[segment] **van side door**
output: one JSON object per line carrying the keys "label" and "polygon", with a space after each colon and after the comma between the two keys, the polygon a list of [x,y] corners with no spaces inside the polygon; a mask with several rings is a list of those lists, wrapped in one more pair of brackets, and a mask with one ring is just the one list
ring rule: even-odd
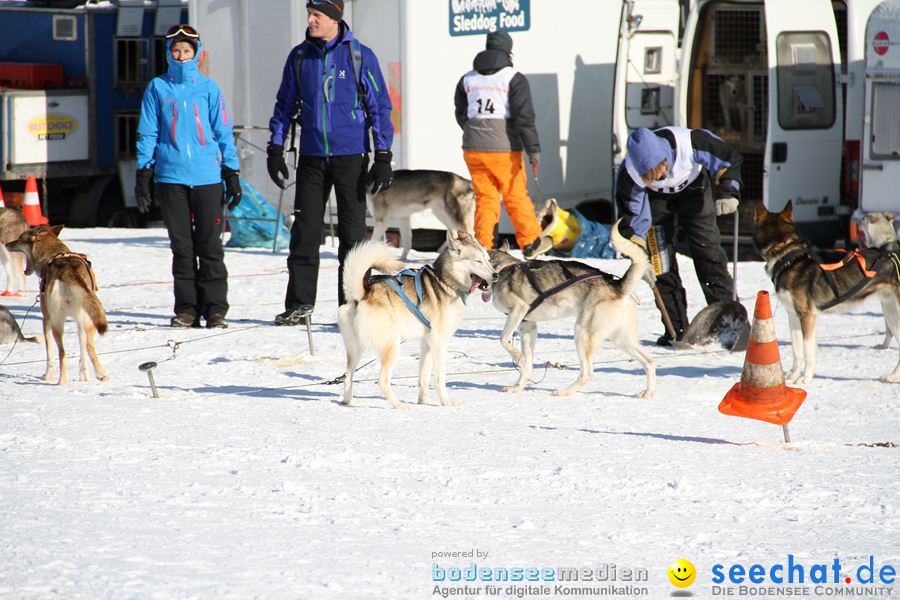
{"label": "van side door", "polygon": [[840,193],[840,173],[843,130],[843,111],[840,78],[840,54],[836,24],[830,0],[768,0],[765,4],[768,64],[768,127],[764,169],[763,190],[764,204],[771,210],[781,210],[789,199],[793,200],[795,222],[811,224],[822,231],[810,234],[815,237],[832,235]]}
{"label": "van side door", "polygon": [[674,103],[677,73],[678,36],[680,21],[680,5],[676,0],[663,1],[655,0],[625,0],[621,16],[613,106],[614,162],[616,166],[624,159],[626,141],[629,133],[642,126],[652,129],[674,124]]}
{"label": "van side door", "polygon": [[865,36],[865,87],[863,137],[861,141],[862,167],[860,180],[861,194],[861,208],[865,211],[885,211],[900,215],[900,194],[897,189],[900,184],[900,101],[900,23],[896,17],[900,12],[900,0],[887,0],[875,8],[868,20]]}

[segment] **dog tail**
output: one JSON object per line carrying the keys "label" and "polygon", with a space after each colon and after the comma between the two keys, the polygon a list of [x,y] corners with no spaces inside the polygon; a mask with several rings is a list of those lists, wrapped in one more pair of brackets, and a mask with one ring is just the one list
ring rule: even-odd
{"label": "dog tail", "polygon": [[101,335],[105,334],[108,329],[108,321],[103,307],[99,300],[95,296],[87,303],[87,312],[98,332]]}
{"label": "dog tail", "polygon": [[43,335],[36,335],[32,337],[26,337],[19,332],[19,341],[24,342],[30,343],[43,344],[45,340]]}
{"label": "dog tail", "polygon": [[649,259],[645,251],[637,244],[630,240],[625,238],[619,233],[618,226],[621,219],[613,225],[611,232],[611,240],[614,248],[621,253],[630,259],[632,263],[621,280],[620,287],[620,293],[624,296],[629,295],[635,288],[642,277],[649,264]]}
{"label": "dog tail", "polygon": [[380,242],[369,241],[358,244],[347,254],[343,268],[343,288],[346,301],[361,301],[365,294],[365,275],[372,268],[385,273],[392,273],[403,269],[403,263],[389,253],[388,246]]}

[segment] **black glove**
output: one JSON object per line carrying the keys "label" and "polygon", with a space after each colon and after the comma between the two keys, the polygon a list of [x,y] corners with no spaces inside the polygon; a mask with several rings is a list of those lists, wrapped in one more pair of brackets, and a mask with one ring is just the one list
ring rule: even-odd
{"label": "black glove", "polygon": [[151,207],[152,201],[150,185],[153,178],[154,170],[152,166],[150,167],[137,169],[135,181],[135,198],[138,210],[142,213],[148,213]]}
{"label": "black glove", "polygon": [[271,179],[280,189],[285,189],[285,181],[289,176],[289,171],[286,163],[284,159],[284,151],[283,147],[269,143],[267,147],[267,169]]}
{"label": "black glove", "polygon": [[225,192],[223,204],[227,203],[227,207],[229,211],[233,210],[240,202],[242,198],[242,191],[239,178],[239,171],[234,170],[226,166],[222,166],[221,171],[221,176],[225,186]]}
{"label": "black glove", "polygon": [[393,175],[391,167],[392,154],[389,150],[375,151],[374,162],[368,174],[367,181],[372,184],[371,192],[373,195],[390,188],[393,181]]}

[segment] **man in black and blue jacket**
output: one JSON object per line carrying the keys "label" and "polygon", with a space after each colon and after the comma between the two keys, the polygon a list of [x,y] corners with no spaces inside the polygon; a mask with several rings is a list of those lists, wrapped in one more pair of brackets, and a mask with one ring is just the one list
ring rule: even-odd
{"label": "man in black and blue jacket", "polygon": [[[622,234],[645,246],[650,228],[660,228],[662,232],[660,250],[668,259],[668,271],[657,276],[657,285],[679,340],[688,324],[686,294],[678,271],[674,243],[676,227],[684,231],[698,278],[707,303],[732,300],[733,281],[727,270],[727,257],[722,247],[716,217],[737,211],[742,186],[741,155],[723,140],[706,130],[666,127],[654,131],[644,128],[637,129],[628,137],[627,148],[628,152],[616,175],[615,196],[622,222],[619,227]],[[671,339],[667,333],[656,342],[661,345],[668,345]]]}
{"label": "man in black and blue jacket", "polygon": [[[343,20],[344,0],[307,0],[308,26],[305,41],[291,50],[287,58],[270,125],[267,167],[272,180],[283,189],[289,173],[284,157],[284,145],[294,118],[300,129],[299,160],[288,266],[289,278],[285,300],[285,311],[276,316],[275,325],[297,325],[312,312],[316,299],[320,244],[325,207],[332,186],[337,199],[339,251],[338,301],[343,305],[342,268],[346,254],[353,246],[366,238],[366,183],[372,183],[372,194],[387,189],[392,184],[391,153],[393,135],[390,98],[376,57],[371,49],[359,43]],[[367,173],[370,128],[374,145],[374,164]]]}

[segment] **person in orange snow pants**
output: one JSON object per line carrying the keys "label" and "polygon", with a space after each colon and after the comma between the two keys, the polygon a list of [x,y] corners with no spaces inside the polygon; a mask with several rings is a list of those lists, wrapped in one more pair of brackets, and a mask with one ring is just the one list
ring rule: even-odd
{"label": "person in orange snow pants", "polygon": [[552,248],[552,239],[541,235],[542,231],[526,186],[524,150],[535,173],[539,162],[540,149],[530,88],[527,79],[512,66],[512,38],[507,32],[494,32],[487,35],[486,48],[475,56],[472,69],[459,80],[454,97],[456,119],[463,131],[462,146],[476,196],[475,236],[487,250],[494,246],[494,228],[499,223],[501,196],[514,227],[516,240],[526,258],[531,258]]}

